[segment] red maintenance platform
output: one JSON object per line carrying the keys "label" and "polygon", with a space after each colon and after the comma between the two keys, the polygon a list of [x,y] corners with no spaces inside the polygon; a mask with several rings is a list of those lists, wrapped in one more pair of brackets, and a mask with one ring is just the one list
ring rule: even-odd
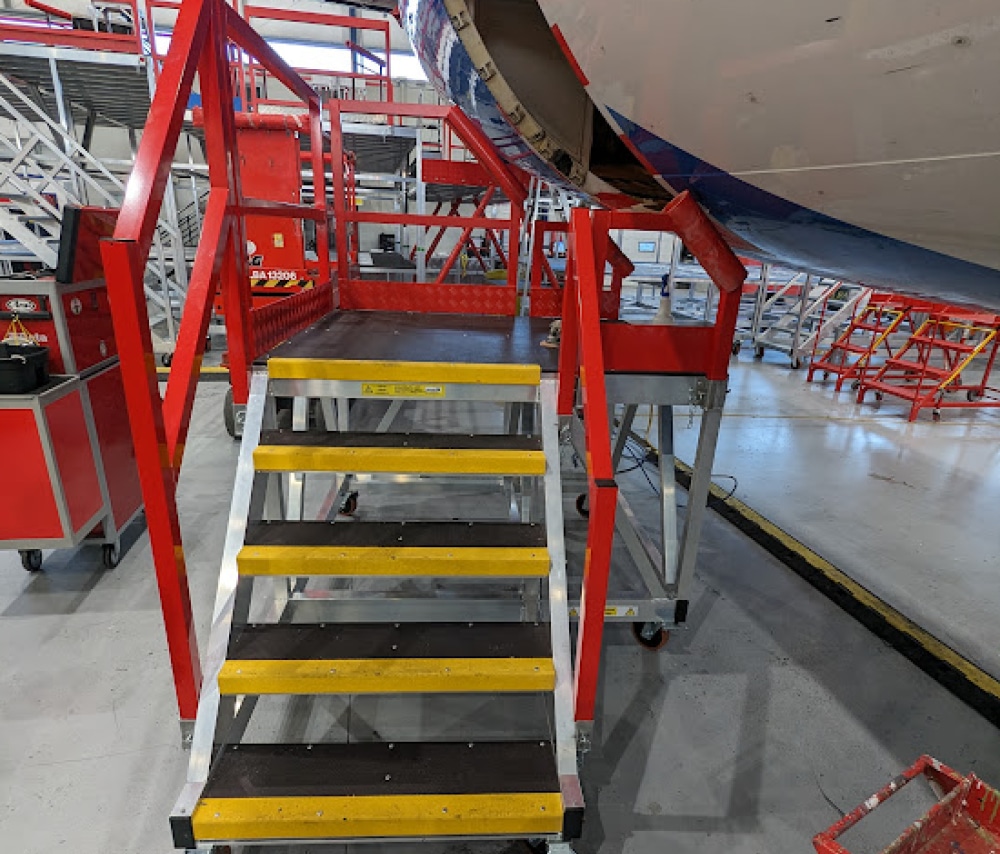
{"label": "red maintenance platform", "polygon": [[120,533],[141,511],[142,501],[109,305],[97,242],[114,228],[114,215],[97,209],[68,210],[60,250],[59,268],[53,278],[0,280],[0,330],[4,337],[0,381],[0,426],[5,456],[5,487],[0,492],[0,548],[19,549],[24,568],[34,572],[42,567],[42,549],[74,547],[86,539],[103,545],[103,563],[112,569],[120,560]]}

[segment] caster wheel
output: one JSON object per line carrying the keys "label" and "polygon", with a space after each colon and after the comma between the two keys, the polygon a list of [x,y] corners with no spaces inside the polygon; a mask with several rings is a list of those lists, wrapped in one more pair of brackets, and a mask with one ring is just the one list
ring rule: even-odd
{"label": "caster wheel", "polygon": [[24,569],[30,572],[36,572],[42,569],[42,551],[37,549],[31,549],[29,550],[19,550],[22,565]]}
{"label": "caster wheel", "polygon": [[211,352],[212,348],[212,340],[211,335],[207,335],[205,341],[204,352]]}
{"label": "caster wheel", "polygon": [[348,494],[338,512],[339,515],[346,516],[353,516],[358,507],[359,495],[356,491]]}
{"label": "caster wheel", "polygon": [[638,644],[647,649],[654,651],[662,649],[667,644],[670,634],[662,625],[657,627],[654,631],[650,631],[655,624],[649,623],[636,622],[632,624],[632,632],[634,637]]}
{"label": "caster wheel", "polygon": [[982,398],[983,394],[982,392],[974,389],[969,389],[966,394],[967,400],[970,402],[974,402]]}
{"label": "caster wheel", "polygon": [[828,380],[830,375],[829,372],[824,371],[823,374],[823,379],[824,381]]}
{"label": "caster wheel", "polygon": [[225,427],[227,432],[233,439],[237,439],[235,420],[235,412],[233,398],[233,391],[231,387],[226,391],[223,408],[223,414]]}
{"label": "caster wheel", "polygon": [[758,360],[762,359],[764,355],[764,348],[760,346],[756,346],[754,350],[754,358]]}
{"label": "caster wheel", "polygon": [[582,493],[577,496],[575,503],[575,507],[578,514],[583,518],[589,518],[589,497],[586,493]]}
{"label": "caster wheel", "polygon": [[877,401],[881,401],[885,398],[882,392],[876,392],[875,394],[875,398]]}
{"label": "caster wheel", "polygon": [[530,839],[528,840],[523,840],[524,850],[530,854],[547,854],[548,850],[548,844],[543,840],[536,840]]}
{"label": "caster wheel", "polygon": [[802,362],[800,358],[795,357],[790,360],[790,366],[792,370],[799,370],[802,366]]}
{"label": "caster wheel", "polygon": [[857,391],[860,387],[860,381],[858,380],[853,380],[850,387],[852,391]]}
{"label": "caster wheel", "polygon": [[160,358],[161,364],[165,367],[169,368],[171,366],[173,358],[173,353],[163,353]]}
{"label": "caster wheel", "polygon": [[932,412],[932,418],[935,423],[941,421],[942,414],[940,409],[934,409]]}
{"label": "caster wheel", "polygon": [[733,342],[732,347],[732,355],[737,356],[741,352],[742,346],[742,342],[737,340]]}
{"label": "caster wheel", "polygon": [[105,568],[110,569],[114,569],[119,565],[121,557],[119,547],[113,543],[109,543],[102,546],[102,562]]}

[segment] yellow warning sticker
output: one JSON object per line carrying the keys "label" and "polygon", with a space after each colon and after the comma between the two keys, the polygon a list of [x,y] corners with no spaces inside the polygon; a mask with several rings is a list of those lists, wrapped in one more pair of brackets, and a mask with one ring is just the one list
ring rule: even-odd
{"label": "yellow warning sticker", "polygon": [[420,398],[444,398],[447,393],[445,387],[441,385],[432,385],[401,383],[362,383],[362,396],[367,397],[397,397]]}
{"label": "yellow warning sticker", "polygon": [[605,607],[605,617],[613,617],[618,615],[618,608],[613,606]]}
{"label": "yellow warning sticker", "polygon": [[569,609],[569,615],[571,618],[575,618],[579,617],[579,612],[577,608],[574,607]]}
{"label": "yellow warning sticker", "polygon": [[631,607],[629,607],[625,612],[625,616],[636,616],[637,612],[635,608]]}

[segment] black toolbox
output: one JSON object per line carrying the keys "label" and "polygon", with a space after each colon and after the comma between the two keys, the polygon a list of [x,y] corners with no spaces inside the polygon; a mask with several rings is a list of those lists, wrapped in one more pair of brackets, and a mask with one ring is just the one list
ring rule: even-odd
{"label": "black toolbox", "polygon": [[31,392],[49,383],[48,363],[49,359],[49,348],[35,345],[0,342],[0,394],[21,394]]}

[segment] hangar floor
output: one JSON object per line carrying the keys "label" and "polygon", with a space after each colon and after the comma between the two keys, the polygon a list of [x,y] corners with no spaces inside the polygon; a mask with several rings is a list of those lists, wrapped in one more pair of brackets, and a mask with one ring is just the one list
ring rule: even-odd
{"label": "hangar floor", "polygon": [[[582,769],[590,811],[578,852],[642,854],[667,851],[706,854],[811,851],[809,840],[924,752],[995,783],[1000,781],[1000,733],[722,519],[709,513],[688,625],[658,654],[641,649],[624,626],[609,627],[594,748]],[[60,849],[80,854],[165,854],[172,849],[166,819],[185,775],[186,755],[180,747],[169,667],[147,541],[142,533],[115,571],[102,570],[97,549],[47,554],[45,572],[28,576],[13,553],[0,553],[0,818],[4,848],[24,854],[49,854]],[[929,616],[954,643],[967,640],[984,667],[996,653],[995,532],[988,524],[1000,490],[996,461],[1000,416],[950,414],[939,424],[910,425],[886,403],[878,414],[833,402],[829,391],[804,385],[800,374],[745,360],[736,368],[715,471],[738,477],[738,495],[846,570],[856,571],[902,609]],[[200,388],[179,494],[195,613],[203,644],[218,571],[237,449],[224,431],[220,415],[224,385],[211,383]],[[916,791],[891,811],[878,811],[846,842],[853,851],[878,849],[927,806]],[[655,497],[638,469],[620,478],[644,523],[655,524]],[[676,413],[678,455],[688,460],[693,436],[686,413]],[[449,852],[481,850],[456,842]]]}

